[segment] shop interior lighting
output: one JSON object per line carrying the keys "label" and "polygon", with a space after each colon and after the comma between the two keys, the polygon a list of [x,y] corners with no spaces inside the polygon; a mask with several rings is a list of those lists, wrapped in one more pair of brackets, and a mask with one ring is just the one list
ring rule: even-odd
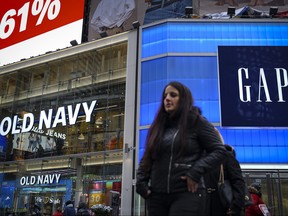
{"label": "shop interior lighting", "polygon": [[95,122],[96,125],[102,125],[103,124],[103,120],[101,116],[97,118]]}
{"label": "shop interior lighting", "polygon": [[236,8],[234,7],[228,7],[227,12],[227,13],[230,17],[231,19],[235,14],[235,12]]}
{"label": "shop interior lighting", "polygon": [[69,166],[69,157],[68,159],[54,160],[50,160],[48,163],[48,160],[43,160],[38,162],[27,163],[26,166],[26,171],[40,171],[54,169],[68,168]]}
{"label": "shop interior lighting", "polygon": [[84,140],[85,138],[83,134],[84,133],[81,133],[78,138],[80,140]]}
{"label": "shop interior lighting", "polygon": [[95,108],[95,110],[103,110],[113,108],[118,107],[118,105],[110,105],[112,106],[107,106]]}

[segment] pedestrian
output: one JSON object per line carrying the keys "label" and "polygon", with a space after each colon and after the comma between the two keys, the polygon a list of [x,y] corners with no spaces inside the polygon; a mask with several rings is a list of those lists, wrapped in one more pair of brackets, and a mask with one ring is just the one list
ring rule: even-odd
{"label": "pedestrian", "polygon": [[78,208],[77,212],[77,216],[90,216],[90,215],[87,204],[84,202],[80,202]]}
{"label": "pedestrian", "polygon": [[38,216],[42,216],[41,209],[41,207],[36,204],[33,205],[32,214],[30,215],[32,215],[35,216],[33,215]]}
{"label": "pedestrian", "polygon": [[[249,191],[252,199],[253,205],[246,207],[245,212],[245,216],[263,216],[263,214],[261,210],[259,205],[262,204],[262,206],[265,204],[262,199],[261,186],[261,185],[257,183],[252,183],[248,188]],[[268,209],[267,210],[268,212]]]}
{"label": "pedestrian", "polygon": [[63,215],[64,216],[76,216],[76,211],[73,204],[71,200],[67,200],[69,201],[66,201],[64,210]]}
{"label": "pedestrian", "polygon": [[197,216],[202,215],[205,208],[206,192],[203,177],[207,172],[219,166],[223,161],[226,155],[226,151],[212,124],[200,115],[197,109],[193,105],[194,103],[192,95],[189,89],[179,82],[173,81],[166,85],[163,91],[160,106],[157,114],[148,132],[146,143],[145,151],[137,172],[136,190],[141,196],[147,200],[148,216],[158,216],[162,215],[177,216],[193,215]]}
{"label": "pedestrian", "polygon": [[229,180],[232,188],[232,201],[229,207],[224,207],[221,202],[219,197],[218,188],[218,184],[220,173],[220,168],[213,171],[206,176],[205,181],[207,188],[207,192],[208,194],[207,199],[210,207],[206,209],[210,211],[207,215],[214,216],[231,215],[235,216],[239,216],[244,215],[245,201],[245,195],[246,184],[243,177],[241,168],[239,163],[236,157],[236,153],[233,147],[225,143],[225,147],[228,153],[226,159],[223,164],[224,176],[225,179]]}
{"label": "pedestrian", "polygon": [[63,216],[62,209],[61,211],[61,207],[58,207],[54,213],[53,216]]}

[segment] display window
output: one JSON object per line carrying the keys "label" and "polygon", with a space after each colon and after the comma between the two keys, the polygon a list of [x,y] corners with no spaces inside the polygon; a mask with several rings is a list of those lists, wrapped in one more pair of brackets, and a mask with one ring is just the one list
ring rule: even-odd
{"label": "display window", "polygon": [[[38,205],[44,215],[52,215],[57,208],[63,209],[67,200],[72,200],[75,208],[83,201],[87,203],[90,208],[94,205],[99,204],[110,207],[117,193],[119,198],[121,192],[124,128],[127,49],[126,42],[115,45],[70,56],[43,64],[21,69],[12,73],[0,75],[1,88],[0,103],[0,185],[0,214],[13,213],[28,215],[32,213],[32,206]],[[114,211],[118,212],[120,199],[115,205]]]}

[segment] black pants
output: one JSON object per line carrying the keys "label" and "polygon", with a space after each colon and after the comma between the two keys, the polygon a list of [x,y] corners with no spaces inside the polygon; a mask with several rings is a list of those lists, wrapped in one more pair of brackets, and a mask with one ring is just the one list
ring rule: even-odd
{"label": "black pants", "polygon": [[189,192],[177,193],[171,194],[161,193],[150,193],[148,200],[147,198],[148,214],[150,216],[200,216],[204,215],[205,209],[206,198],[206,194],[204,190],[199,190],[195,193]]}

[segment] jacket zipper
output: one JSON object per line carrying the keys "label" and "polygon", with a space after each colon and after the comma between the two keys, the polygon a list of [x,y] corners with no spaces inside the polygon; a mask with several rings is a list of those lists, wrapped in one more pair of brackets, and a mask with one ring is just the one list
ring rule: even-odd
{"label": "jacket zipper", "polygon": [[167,193],[170,193],[170,181],[171,171],[173,156],[173,148],[175,139],[179,131],[179,128],[175,133],[173,137],[172,143],[171,146],[171,152],[169,164],[168,178],[167,183]]}

